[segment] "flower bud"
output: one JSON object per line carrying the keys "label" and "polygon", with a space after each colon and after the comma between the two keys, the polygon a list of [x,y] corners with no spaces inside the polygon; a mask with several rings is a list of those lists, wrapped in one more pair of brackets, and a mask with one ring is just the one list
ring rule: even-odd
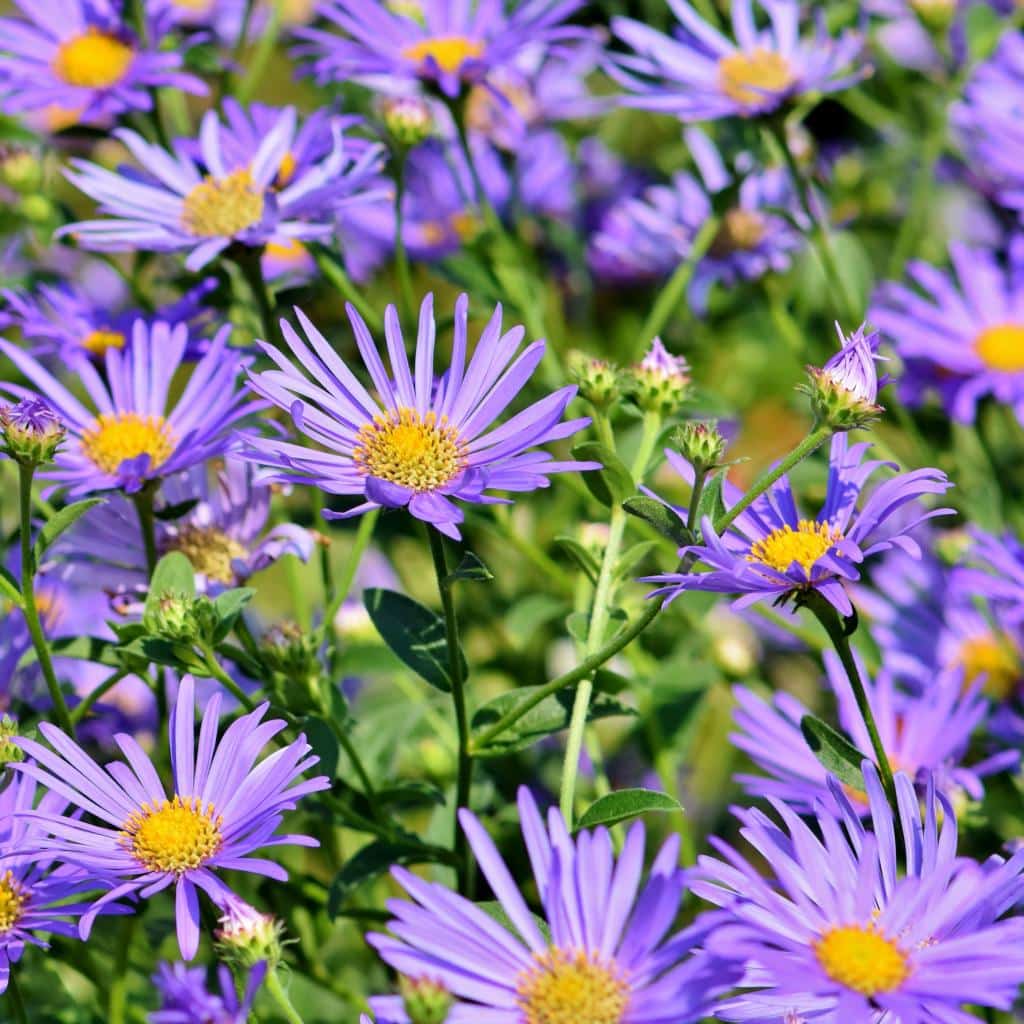
{"label": "flower bud", "polygon": [[607,361],[594,358],[576,349],[568,354],[568,372],[571,381],[577,385],[580,397],[598,409],[607,409],[618,401],[622,393],[619,369]]}
{"label": "flower bud", "polygon": [[626,371],[630,396],[639,408],[646,412],[655,412],[667,417],[676,413],[688,397],[691,389],[691,380],[688,363],[684,357],[670,355],[659,337],[652,340],[651,348],[641,361]]}
{"label": "flower bud", "polygon": [[149,633],[172,642],[185,642],[195,640],[199,634],[194,613],[195,600],[189,595],[167,591],[161,596],[153,608],[148,609],[143,616],[143,624]]}
{"label": "flower bud", "polygon": [[399,980],[399,987],[405,1010],[412,1024],[445,1024],[454,1001],[452,996],[442,984],[425,978],[413,979],[403,976]]}
{"label": "flower bud", "polygon": [[60,420],[47,403],[37,398],[25,398],[15,404],[0,408],[0,434],[2,450],[20,464],[36,466],[50,462],[64,438],[66,432]]}
{"label": "flower bud", "polygon": [[38,192],[41,186],[43,177],[42,165],[36,154],[27,149],[19,148],[0,153],[0,180],[14,191],[25,195]]}
{"label": "flower bud", "polygon": [[718,429],[716,421],[687,421],[679,426],[673,433],[673,444],[686,460],[691,463],[697,473],[706,473],[719,465],[728,443]]}
{"label": "flower bud", "polygon": [[827,424],[837,431],[857,429],[870,423],[883,411],[883,407],[877,404],[878,389],[886,383],[886,378],[879,380],[875,363],[880,358],[876,353],[879,337],[877,332],[866,334],[864,325],[847,338],[836,324],[842,348],[822,368],[808,367],[808,384],[802,388],[810,397],[813,411],[818,422]]}
{"label": "flower bud", "polygon": [[412,148],[433,135],[435,128],[433,116],[429,106],[422,98],[411,96],[385,98],[381,105],[381,114],[383,123],[391,139],[401,147]]}
{"label": "flower bud", "polygon": [[957,13],[958,4],[957,0],[910,0],[910,5],[920,21],[930,32],[943,33],[950,27]]}
{"label": "flower bud", "polygon": [[271,970],[280,961],[282,953],[282,924],[271,915],[262,913],[241,899],[229,896],[224,907],[225,913],[220,919],[220,929],[214,934],[218,955],[228,963],[248,968],[265,961]]}
{"label": "flower bud", "polygon": [[315,709],[321,705],[321,684],[322,670],[315,640],[294,623],[287,622],[272,626],[262,638],[261,651],[264,663],[275,673],[275,684],[283,703],[292,711],[300,712]]}
{"label": "flower bud", "polygon": [[55,219],[57,211],[53,202],[45,196],[37,193],[22,197],[16,208],[19,214],[29,223],[37,225],[46,225]]}
{"label": "flower bud", "polygon": [[11,741],[19,735],[17,722],[6,714],[0,720],[0,769],[12,762],[21,762],[24,758],[24,753],[18,745]]}

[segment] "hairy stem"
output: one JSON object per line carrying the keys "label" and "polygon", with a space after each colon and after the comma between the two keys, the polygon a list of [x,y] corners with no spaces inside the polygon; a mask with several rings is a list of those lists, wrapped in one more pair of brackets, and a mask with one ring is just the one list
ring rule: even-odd
{"label": "hairy stem", "polygon": [[295,1009],[281,983],[277,968],[275,967],[267,972],[264,984],[265,989],[274,1001],[288,1024],[304,1024],[303,1018]]}

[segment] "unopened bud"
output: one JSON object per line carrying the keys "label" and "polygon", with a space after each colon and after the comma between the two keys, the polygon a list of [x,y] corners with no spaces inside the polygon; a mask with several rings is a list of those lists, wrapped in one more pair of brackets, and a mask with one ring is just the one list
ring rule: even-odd
{"label": "unopened bud", "polygon": [[13,149],[6,152],[0,152],[0,180],[9,187],[20,194],[29,194],[38,192],[42,183],[43,174],[42,165],[36,154],[26,149]]}
{"label": "unopened bud", "polygon": [[568,371],[570,379],[577,385],[580,397],[598,409],[606,409],[618,401],[622,393],[619,369],[607,361],[594,358],[576,349],[568,354]]}
{"label": "unopened bud", "polygon": [[224,907],[225,913],[220,919],[220,929],[214,934],[218,953],[226,962],[244,967],[251,967],[265,960],[270,970],[280,961],[282,950],[282,924],[271,915],[262,913],[241,899],[230,898]]}
{"label": "unopened bud", "polygon": [[838,432],[864,427],[878,417],[883,409],[877,402],[878,389],[886,383],[885,379],[879,380],[876,365],[879,336],[877,332],[866,334],[864,324],[853,334],[846,338],[837,324],[841,348],[823,367],[808,367],[808,383],[802,388],[810,397],[813,412],[818,422],[826,424]]}
{"label": "unopened bud", "polygon": [[199,635],[194,613],[194,600],[190,595],[168,591],[160,596],[153,607],[147,609],[143,616],[143,624],[149,633],[172,642],[180,642],[194,640]]}
{"label": "unopened bud", "polygon": [[727,446],[726,438],[720,433],[716,421],[687,421],[679,426],[673,433],[673,444],[682,455],[694,468],[697,473],[705,473],[720,465]]}
{"label": "unopened bud", "polygon": [[385,127],[392,139],[401,147],[411,148],[426,140],[434,133],[435,127],[433,115],[427,103],[422,98],[411,96],[407,97],[389,97],[382,102],[381,116]]}
{"label": "unopened bud", "polygon": [[413,979],[403,976],[398,980],[404,1008],[412,1024],[445,1024],[454,1001],[452,996],[441,983],[424,978]]}
{"label": "unopened bud", "polygon": [[668,352],[660,338],[656,337],[652,342],[651,347],[640,363],[629,368],[626,372],[629,393],[636,405],[643,411],[656,412],[665,417],[676,413],[688,397],[691,389],[691,377],[687,360],[681,356],[674,356]]}
{"label": "unopened bud", "polygon": [[37,398],[26,398],[13,405],[0,408],[0,436],[2,440],[2,450],[20,464],[36,466],[51,462],[66,433],[59,418],[47,403]]}
{"label": "unopened bud", "polygon": [[12,741],[19,735],[17,722],[6,714],[0,720],[0,769],[11,762],[21,762],[24,758],[24,754],[20,747]]}
{"label": "unopened bud", "polygon": [[261,651],[264,662],[274,673],[281,699],[290,710],[299,712],[312,710],[320,705],[322,669],[315,639],[294,623],[287,622],[272,626],[262,638]]}
{"label": "unopened bud", "polygon": [[56,217],[56,207],[50,199],[39,193],[23,196],[15,208],[27,222],[38,225],[50,223]]}
{"label": "unopened bud", "polygon": [[943,33],[950,27],[957,13],[958,5],[957,0],[910,0],[910,5],[920,21],[928,29],[933,32]]}

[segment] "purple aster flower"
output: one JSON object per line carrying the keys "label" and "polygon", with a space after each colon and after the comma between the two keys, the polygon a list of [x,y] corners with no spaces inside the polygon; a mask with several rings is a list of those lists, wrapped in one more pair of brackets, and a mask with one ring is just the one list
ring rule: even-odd
{"label": "purple aster flower", "polygon": [[668,0],[680,24],[674,39],[630,18],[613,17],[612,30],[634,53],[617,57],[610,70],[634,94],[625,100],[627,104],[678,115],[684,121],[703,121],[732,116],[748,117],[771,113],[804,94],[837,92],[862,79],[870,70],[861,63],[862,39],[858,33],[844,32],[837,40],[830,37],[821,18],[814,37],[799,38],[800,3],[796,0],[759,0],[770,20],[770,27],[762,30],[756,24],[751,0],[732,0],[732,25],[735,43],[703,20],[686,0]]}
{"label": "purple aster flower", "polygon": [[511,64],[529,44],[556,42],[580,34],[562,22],[583,5],[583,0],[526,0],[506,14],[504,5],[493,0],[469,0],[454,6],[447,0],[415,0],[408,11],[396,12],[380,0],[324,0],[318,11],[346,34],[342,35],[318,29],[300,29],[295,34],[306,41],[299,52],[314,57],[313,70],[321,84],[353,79],[376,88],[386,83],[394,90],[404,83],[420,80],[435,86],[448,97],[457,98],[467,86],[484,80],[493,70]]}
{"label": "purple aster flower", "polygon": [[53,108],[66,112],[77,122],[96,124],[126,111],[151,109],[151,89],[167,86],[202,95],[207,91],[201,80],[180,70],[183,62],[181,52],[159,46],[169,27],[166,18],[150,17],[147,27],[148,42],[142,43],[122,20],[121,5],[108,0],[15,0],[24,18],[0,18],[0,92],[6,112],[38,111]]}
{"label": "purple aster flower", "polygon": [[997,602],[1004,608],[1006,620],[1016,626],[1024,626],[1024,544],[1009,531],[998,537],[972,526],[968,528],[974,543],[967,555],[968,561],[980,568],[961,568],[956,575],[960,583],[968,592],[983,593],[993,602]]}
{"label": "purple aster flower", "polygon": [[[157,519],[154,533],[159,554],[180,550],[190,559],[195,570],[197,590],[204,594],[242,585],[252,576],[288,554],[307,562],[313,551],[314,537],[307,529],[285,522],[267,530],[271,500],[271,486],[254,482],[254,466],[229,455],[213,479],[208,465],[200,465],[163,481],[157,500],[157,510],[194,502],[194,506],[180,518],[170,521]],[[88,512],[51,548],[53,555],[74,567],[80,578],[89,578],[109,592],[142,598],[148,581],[145,551],[135,509],[126,499],[116,496]]]}
{"label": "purple aster flower", "polygon": [[150,0],[149,6],[159,11],[171,23],[181,28],[210,30],[218,40],[235,44],[241,31],[247,0]]}
{"label": "purple aster flower", "polygon": [[267,345],[263,347],[278,369],[250,374],[252,390],[290,413],[296,430],[323,447],[323,451],[271,438],[246,438],[243,456],[275,470],[270,479],[306,483],[332,494],[360,496],[365,501],[345,512],[324,511],[327,518],[347,518],[377,507],[400,508],[456,539],[464,511],[453,501],[490,504],[506,501],[484,493],[489,490],[528,491],[549,485],[549,474],[595,468],[595,464],[558,461],[537,446],[571,436],[589,423],[589,418],[561,420],[577,389],[572,386],[559,389],[495,428],[494,421],[520,393],[544,355],[545,342],[533,342],[515,359],[525,333],[521,326],[502,333],[502,309],[498,305],[467,364],[468,298],[463,294],[456,303],[452,363],[439,380],[434,374],[435,324],[431,294],[421,305],[413,371],[410,366],[395,306],[388,306],[384,322],[391,373],[385,367],[364,321],[350,305],[347,309],[359,351],[378,397],[374,398],[305,315],[295,311],[308,343],[284,320],[280,326],[298,365]]}
{"label": "purple aster flower", "polygon": [[870,0],[862,6],[868,13],[886,19],[878,33],[879,43],[892,59],[906,67],[927,72],[942,71],[949,62],[935,41],[940,38],[957,68],[963,65],[968,56],[966,17],[971,8],[981,5],[994,6],[999,4],[986,4],[985,0]]}
{"label": "purple aster flower", "polygon": [[267,963],[257,964],[248,974],[243,995],[239,998],[230,970],[223,964],[217,970],[219,993],[209,992],[206,983],[206,967],[189,968],[182,962],[169,963],[162,962],[152,980],[161,1000],[161,1008],[149,1015],[149,1024],[248,1024],[255,998],[266,974]]}
{"label": "purple aster flower", "polygon": [[890,1020],[913,1024],[939,1020],[966,1023],[972,1018],[961,1009],[966,996],[973,1004],[1009,1009],[1024,981],[1024,920],[1002,917],[1024,894],[1024,850],[1007,861],[996,855],[981,863],[957,856],[957,822],[951,805],[929,785],[923,811],[910,777],[896,773],[899,827],[871,762],[862,764],[870,809],[870,832],[834,778],[830,780],[833,800],[816,811],[816,832],[781,801],[771,800],[782,825],[757,810],[736,810],[745,840],[771,867],[769,876],[722,840],[711,840],[724,860],[701,856],[693,891],[723,908],[704,946],[714,955],[743,962],[748,970],[743,992],[717,1005],[717,1017],[774,1024],[805,1019],[858,1024],[878,1024]]}
{"label": "purple aster flower", "polygon": [[[339,205],[366,201],[365,187],[380,167],[381,147],[351,146],[344,141],[339,122],[332,125],[332,148],[326,157],[308,164],[301,175],[291,149],[301,137],[294,107],[278,110],[276,121],[259,136],[258,145],[244,153],[240,145],[239,119],[225,127],[213,110],[204,115],[199,136],[201,159],[193,155],[194,143],[179,140],[172,154],[126,128],[115,132],[145,171],[114,173],[87,161],[75,160],[67,178],[97,201],[108,218],[67,225],[59,233],[70,234],[86,248],[101,251],[127,251],[141,247],[158,251],[190,250],[185,266],[196,271],[233,243],[260,248],[270,240],[326,238],[333,232],[333,216]],[[255,131],[262,120],[249,124]]]}
{"label": "purple aster flower", "polygon": [[[542,932],[490,837],[471,812],[460,810],[460,821],[482,871],[515,931],[505,928],[477,906],[440,885],[427,882],[398,867],[393,875],[414,902],[391,901],[391,935],[373,933],[367,938],[388,964],[412,980],[423,978],[444,986],[458,999],[447,1017],[448,1024],[518,1024],[522,1021],[615,1021],[624,1024],[689,1024],[708,1013],[715,996],[735,979],[715,958],[692,954],[703,933],[702,926],[670,934],[686,887],[686,876],[678,867],[679,839],[672,835],[654,861],[646,887],[641,888],[645,839],[643,824],[634,824],[617,859],[605,828],[570,837],[556,809],[551,810],[546,828],[530,792],[523,786],[518,797],[522,831],[549,933]],[[383,1020],[409,1024],[400,996],[370,999],[371,1009]]]}
{"label": "purple aster flower", "polygon": [[978,403],[986,394],[1012,407],[1018,418],[1024,423],[1024,241],[1013,246],[1005,271],[993,253],[954,243],[949,248],[955,276],[917,260],[908,265],[908,274],[916,288],[890,281],[880,286],[868,316],[892,342],[906,369],[901,381],[901,397],[918,405],[926,391],[938,390],[950,415],[959,422],[974,423]]}
{"label": "purple aster flower", "polygon": [[[963,795],[977,801],[984,795],[983,777],[1014,767],[1020,760],[1020,751],[1010,750],[969,766],[964,763],[973,733],[988,716],[988,705],[977,684],[964,691],[960,673],[945,673],[914,697],[900,692],[891,673],[882,670],[872,682],[861,666],[861,676],[892,770],[901,770],[922,787],[929,778],[948,799],[955,802]],[[777,692],[770,705],[745,687],[732,688],[738,705],[733,718],[740,731],[730,737],[768,776],[737,775],[752,797],[776,797],[801,812],[812,811],[817,802],[828,797],[828,775],[803,738],[799,722],[811,712],[791,694]],[[824,654],[829,685],[837,701],[839,725],[866,759],[873,759],[871,741],[845,671],[832,651]],[[862,811],[868,807],[863,794],[846,791]]]}
{"label": "purple aster flower", "polygon": [[34,761],[19,763],[16,769],[64,797],[93,820],[41,811],[27,816],[47,836],[35,843],[38,851],[119,881],[115,887],[92,904],[80,922],[80,936],[87,939],[95,916],[115,899],[131,896],[146,899],[174,884],[175,888],[177,931],[182,958],[191,960],[199,943],[199,889],[221,907],[231,892],[216,872],[235,869],[285,882],[288,872],[267,859],[249,856],[264,848],[283,845],[317,846],[316,840],[300,835],[275,835],[284,812],[294,809],[300,797],[329,787],[326,777],[295,781],[319,761],[302,736],[257,763],[264,746],[286,726],[282,720],[262,721],[269,706],[266,702],[228,727],[217,744],[221,695],[215,695],[205,710],[196,747],[194,685],[191,676],[183,677],[172,716],[170,749],[173,783],[170,797],[146,754],[132,737],[121,734],[116,739],[126,760],[101,767],[63,733],[45,722],[38,728],[53,749],[23,738],[17,742]]}
{"label": "purple aster flower", "polygon": [[[663,585],[654,593],[668,593],[671,599],[690,589],[740,595],[735,605],[741,608],[764,598],[784,599],[811,589],[819,591],[844,617],[854,613],[843,582],[859,580],[859,564],[873,555],[897,547],[917,555],[920,548],[909,534],[919,522],[953,511],[916,509],[913,520],[896,522],[894,513],[927,494],[943,494],[951,485],[944,473],[930,467],[895,476],[873,487],[858,511],[857,505],[869,479],[883,467],[895,469],[895,464],[863,460],[870,444],[850,444],[844,432],[832,438],[827,492],[824,504],[814,520],[800,516],[788,478],[784,476],[737,517],[721,538],[706,516],[701,525],[703,543],[683,550],[709,565],[712,571],[667,574],[649,578]],[[679,455],[669,452],[669,461],[685,478],[692,477],[692,468]],[[739,491],[727,481],[722,492],[727,510],[739,500]]]}
{"label": "purple aster flower", "polygon": [[852,334],[846,337],[837,321],[835,325],[841,349],[821,367],[808,366],[809,384],[804,388],[810,396],[812,408],[818,421],[830,425],[837,430],[848,430],[864,427],[885,410],[877,402],[879,388],[889,382],[887,376],[879,380],[876,362],[883,358],[876,353],[881,336],[876,332],[867,333],[866,325],[862,325]]}
{"label": "purple aster flower", "polygon": [[[32,356],[0,339],[0,349],[48,399],[64,421],[69,436],[55,458],[55,468],[43,474],[74,496],[115,487],[134,493],[148,480],[164,477],[225,453],[232,442],[228,431],[238,420],[258,408],[236,384],[247,359],[226,346],[231,327],[221,328],[206,354],[195,364],[183,393],[171,404],[170,385],[188,347],[188,329],[182,324],[172,327],[159,321],[150,327],[138,320],[133,327],[131,345],[126,349],[108,348],[105,359],[106,381],[89,361],[80,361],[76,369],[90,400],[91,409],[76,398]],[[19,385],[1,383],[0,389],[19,395],[26,393]]]}

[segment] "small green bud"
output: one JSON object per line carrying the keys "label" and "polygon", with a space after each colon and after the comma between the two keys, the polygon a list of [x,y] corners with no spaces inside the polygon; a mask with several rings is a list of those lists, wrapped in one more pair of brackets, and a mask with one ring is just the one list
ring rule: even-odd
{"label": "small green bud", "polygon": [[188,594],[169,592],[163,594],[156,603],[154,608],[148,610],[143,616],[143,624],[148,632],[163,639],[174,642],[185,642],[195,640],[199,634],[194,613],[195,600]]}
{"label": "small green bud", "polygon": [[0,155],[0,180],[17,193],[28,194],[38,192],[42,184],[43,176],[42,164],[36,155],[27,149],[13,149]]}
{"label": "small green bud", "polygon": [[691,381],[688,363],[684,357],[670,355],[659,337],[652,340],[651,348],[641,361],[625,371],[628,391],[632,399],[641,410],[667,416],[677,413],[690,395]]}
{"label": "small green bud", "polygon": [[262,638],[261,649],[263,661],[275,675],[275,687],[279,692],[281,700],[291,711],[300,712],[313,710],[321,706],[321,688],[322,668],[315,639],[294,623],[288,622],[272,626]]}
{"label": "small green bud", "polygon": [[47,224],[54,220],[56,213],[56,208],[50,199],[40,194],[33,194],[22,197],[16,208],[22,217],[30,223],[38,225]]}
{"label": "small green bud", "polygon": [[230,964],[248,968],[265,960],[270,970],[280,961],[282,953],[282,924],[271,915],[262,913],[241,899],[230,898],[225,907],[225,913],[220,919],[220,928],[215,934],[216,949],[221,958]]}
{"label": "small green bud", "polygon": [[434,120],[430,107],[420,97],[408,97],[391,97],[384,100],[381,106],[381,115],[383,123],[391,139],[402,148],[412,148],[432,136],[435,130]]}
{"label": "small green bud", "polygon": [[577,385],[580,397],[598,409],[607,409],[618,401],[622,394],[620,371],[612,364],[606,361],[594,358],[576,349],[568,354],[568,372],[571,381]]}
{"label": "small green bud", "polygon": [[220,624],[220,618],[212,600],[204,594],[193,599],[192,608],[192,615],[196,631],[196,636],[206,643],[213,644],[216,632]]}
{"label": "small green bud", "polygon": [[698,473],[705,473],[719,466],[727,446],[727,441],[718,430],[717,421],[687,421],[676,428],[673,434],[673,444]]}
{"label": "small green bud", "polygon": [[21,762],[24,758],[24,754],[20,747],[11,741],[19,735],[17,722],[6,714],[0,720],[0,769],[10,763]]}
{"label": "small green bud", "polygon": [[45,402],[36,398],[26,398],[13,405],[0,408],[0,449],[21,465],[37,466],[50,462],[65,437],[66,432],[59,418]]}
{"label": "small green bud", "polygon": [[928,30],[934,33],[945,33],[951,25],[956,15],[958,6],[957,0],[910,0],[910,5],[920,21]]}
{"label": "small green bud", "polygon": [[453,997],[442,984],[425,978],[413,979],[403,976],[399,980],[399,987],[405,1011],[413,1024],[445,1024],[454,1001]]}

